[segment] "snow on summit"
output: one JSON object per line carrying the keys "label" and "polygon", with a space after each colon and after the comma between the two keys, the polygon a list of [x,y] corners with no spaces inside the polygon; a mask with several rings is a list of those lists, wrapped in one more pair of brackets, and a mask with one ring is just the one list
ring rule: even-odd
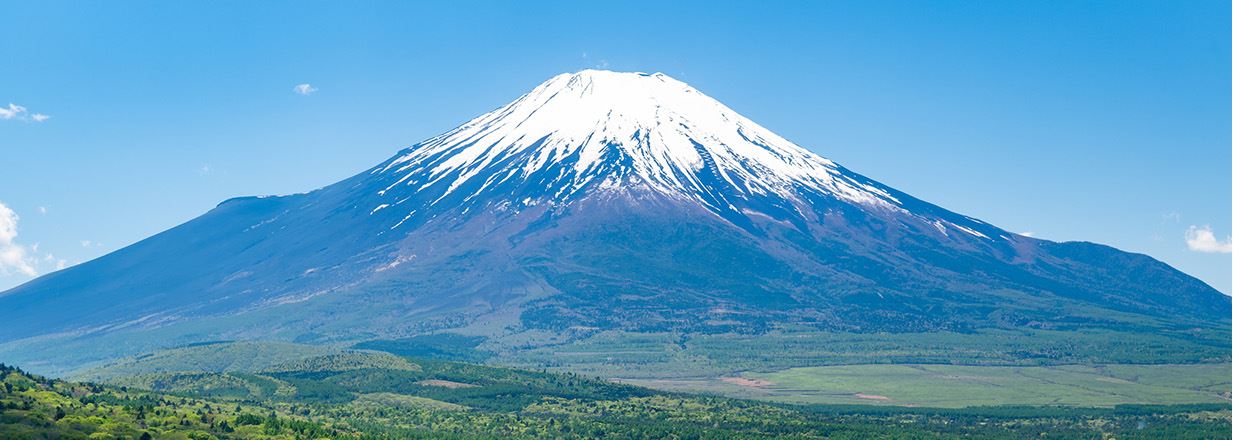
{"label": "snow on summit", "polygon": [[985,223],[930,206],[842,167],[779,136],[688,85],[659,72],[655,74],[588,70],[555,76],[510,103],[478,117],[446,133],[417,144],[372,169],[363,187],[373,198],[362,203],[368,216],[381,216],[389,229],[409,229],[452,209],[463,214],[486,208],[517,211],[540,204],[555,209],[595,195],[626,195],[639,199],[649,196],[703,208],[733,224],[746,225],[752,217],[792,222],[803,228],[843,205],[863,210],[916,218],[945,236],[951,232],[986,239],[1002,234]]}
{"label": "snow on summit", "polygon": [[659,72],[652,74],[588,70],[555,76],[514,101],[442,135],[423,142],[373,172],[396,174],[399,178],[381,191],[400,193],[398,186],[419,192],[443,186],[437,201],[467,187],[469,199],[493,187],[517,181],[541,183],[544,197],[556,202],[565,202],[585,188],[643,188],[674,198],[695,200],[714,210],[730,208],[733,198],[770,196],[793,201],[801,190],[817,191],[852,202],[890,206],[898,202],[883,190],[848,178],[836,164],[780,137],[688,85]]}

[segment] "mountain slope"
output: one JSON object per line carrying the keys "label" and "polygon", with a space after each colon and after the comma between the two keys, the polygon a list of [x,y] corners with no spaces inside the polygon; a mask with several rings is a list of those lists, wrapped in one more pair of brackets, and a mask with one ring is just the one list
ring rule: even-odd
{"label": "mountain slope", "polygon": [[[154,347],[221,338],[276,338],[323,342],[399,337],[445,329],[489,337],[531,332],[565,335],[584,329],[648,332],[756,333],[793,326],[836,331],[966,331],[987,327],[1174,329],[1228,322],[1230,300],[1201,282],[1151,258],[1089,243],[1057,243],[1024,237],[928,203],[839,166],[766,130],[685,84],[663,75],[587,71],[556,76],[513,102],[406,150],[354,177],[303,195],[231,199],[199,218],[91,262],[50,274],[0,295],[0,353],[124,332],[149,336]],[[112,347],[128,354],[146,347]]]}

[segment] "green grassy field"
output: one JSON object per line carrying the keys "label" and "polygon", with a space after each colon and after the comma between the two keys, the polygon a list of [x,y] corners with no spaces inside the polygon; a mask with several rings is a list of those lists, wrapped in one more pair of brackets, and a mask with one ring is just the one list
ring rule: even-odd
{"label": "green grassy field", "polygon": [[[221,343],[180,348],[136,357],[96,371],[106,384],[74,382],[38,377],[0,364],[0,439],[92,438],[215,439],[522,439],[782,439],[1074,439],[1113,438],[1129,440],[1226,438],[1229,431],[1228,404],[1126,405],[1098,408],[1047,406],[989,406],[965,408],[909,407],[885,405],[800,405],[665,392],[619,384],[600,378],[407,357],[372,351],[337,350],[307,357],[281,343]],[[1096,373],[1077,367],[915,367],[899,365],[860,365],[839,367],[803,368],[712,381],[738,389],[777,393],[773,379],[796,386],[841,388],[866,379],[884,378],[884,393],[914,390],[916,396],[945,397],[956,393],[989,391],[984,388],[922,387],[921,378],[991,382],[1012,390],[1045,386],[1006,372],[1035,380],[1084,382],[1080,375],[1098,376],[1096,382],[1152,383],[1161,396],[1188,390],[1211,393],[1228,386],[1208,381],[1220,368],[1194,365],[1175,371],[1139,366],[1115,366]],[[254,360],[253,352],[283,350]],[[210,367],[216,371],[192,371],[196,367]]]}
{"label": "green grassy field", "polygon": [[807,404],[863,404],[956,407],[1009,404],[1091,406],[1228,402],[1230,368],[1227,345],[1228,331],[1221,329],[1189,329],[1160,334],[1092,329],[1079,331],[987,329],[970,333],[831,333],[785,329],[760,335],[644,333],[601,332],[566,343],[544,345],[515,352],[495,351],[490,362],[601,376],[658,389]]}
{"label": "green grassy field", "polygon": [[[1228,349],[1216,344],[1217,333],[1158,335],[1100,331],[986,330],[977,333],[887,334],[826,333],[785,331],[759,335],[637,334],[605,331],[565,343],[535,345],[520,351],[489,351],[479,338],[446,335],[364,343],[356,347],[394,352],[399,355],[438,357],[604,377],[658,389],[793,403],[904,405],[940,407],[1017,404],[1039,405],[1110,406],[1120,404],[1179,404],[1225,402],[1230,391]],[[163,373],[185,371],[232,373],[200,384],[195,393],[205,396],[225,395],[238,389],[260,387],[266,396],[290,385],[268,380],[247,380],[238,373],[304,369],[303,361],[346,352],[342,347],[322,347],[278,342],[241,342],[196,345],[129,358],[72,375],[77,380],[104,381],[122,376],[129,386],[147,387]],[[364,362],[350,366],[397,367],[390,358],[366,354]]]}
{"label": "green grassy field", "polygon": [[794,368],[768,373],[748,373],[726,378],[686,380],[633,380],[632,383],[664,389],[701,391],[790,403],[809,404],[872,404],[952,408],[991,405],[1058,405],[1100,407],[1122,404],[1178,404],[1227,402],[1230,391],[1230,366],[1219,364],[1189,365],[1027,366],[887,365],[852,365]]}
{"label": "green grassy field", "polygon": [[600,332],[563,343],[517,341],[508,345],[524,347],[517,350],[496,350],[488,361],[497,364],[633,379],[686,379],[732,375],[746,371],[772,372],[799,367],[876,364],[936,364],[1025,366],[1128,364],[1225,364],[1229,363],[1228,330],[1199,330],[1162,334],[1097,330],[1069,331],[988,329],[970,333],[835,333],[786,329],[757,335]]}

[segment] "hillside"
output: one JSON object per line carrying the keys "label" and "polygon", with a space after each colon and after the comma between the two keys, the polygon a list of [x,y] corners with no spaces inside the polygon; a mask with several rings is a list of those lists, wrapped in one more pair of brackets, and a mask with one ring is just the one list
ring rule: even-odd
{"label": "hillside", "polygon": [[[1228,403],[1233,391],[1228,364],[1134,364],[993,366],[901,363],[892,365],[858,364],[738,372],[708,376],[693,371],[691,375],[674,376],[662,373],[651,378],[624,378],[601,382],[579,380],[584,377],[567,373],[574,383],[607,388],[613,381],[672,391],[701,392],[774,402],[962,408],[998,405],[1044,405],[1082,407],[1111,407],[1128,404],[1148,405]],[[349,393],[381,393],[402,391],[406,384],[441,383],[446,387],[413,387],[416,396],[469,405],[461,396],[503,395],[515,407],[543,396],[566,397],[570,391],[543,382],[558,375],[545,372],[539,373],[408,355],[407,345],[387,346],[384,351],[341,349],[325,354],[303,356],[303,347],[280,343],[221,343],[159,351],[81,372],[74,379],[105,382],[162,391],[191,391],[194,395],[236,398],[280,398],[308,399],[297,386],[304,377],[298,372],[313,371],[312,399],[345,400]],[[256,349],[287,361],[245,369],[229,368],[201,369],[203,356],[218,360],[214,366],[235,364]],[[375,370],[387,371],[388,376],[362,373]],[[477,375],[485,378],[483,382],[467,382]]]}
{"label": "hillside", "polygon": [[[1127,405],[1107,408],[1009,407],[981,407],[953,409],[852,406],[791,406],[724,398],[667,393],[583,377],[419,359],[404,360],[416,368],[378,366],[362,360],[364,351],[314,357],[315,361],[297,363],[301,369],[276,368],[274,372],[202,372],[153,373],[109,379],[111,386],[46,379],[7,367],[0,368],[1,381],[8,384],[0,390],[0,438],[137,438],[144,432],[155,438],[563,438],[655,439],[666,438],[1006,438],[1216,438],[1231,429],[1225,404],[1157,406]],[[168,365],[166,355],[158,368]]]}
{"label": "hillside", "polygon": [[0,363],[0,439],[201,439],[224,438],[265,439],[301,438],[357,438],[354,432],[335,429],[270,406],[248,406],[86,383],[68,382],[29,374],[18,369]]}

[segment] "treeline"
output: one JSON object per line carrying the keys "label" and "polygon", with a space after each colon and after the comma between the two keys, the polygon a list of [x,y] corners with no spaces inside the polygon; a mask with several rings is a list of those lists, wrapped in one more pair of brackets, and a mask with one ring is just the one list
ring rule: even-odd
{"label": "treeline", "polygon": [[[848,406],[792,406],[726,398],[666,393],[569,374],[556,374],[414,358],[390,368],[361,366],[356,360],[330,356],[299,364],[311,370],[251,374],[187,373],[158,375],[141,382],[160,389],[156,392],[120,386],[68,382],[29,374],[0,364],[0,439],[96,438],[241,439],[535,439],[539,438],[620,439],[954,439],[965,438],[1020,439],[1160,438],[1181,439],[1226,438],[1230,428],[1228,409],[1218,405],[1168,406],[1128,406],[1104,409],[1017,407],[942,409]],[[228,387],[228,393],[210,393],[214,386]]]}
{"label": "treeline", "polygon": [[271,407],[255,407],[159,394],[89,383],[76,383],[29,374],[17,368],[0,363],[0,439],[156,439],[160,438],[199,439],[229,439],[336,438],[359,437],[359,433],[339,429],[286,414]]}

